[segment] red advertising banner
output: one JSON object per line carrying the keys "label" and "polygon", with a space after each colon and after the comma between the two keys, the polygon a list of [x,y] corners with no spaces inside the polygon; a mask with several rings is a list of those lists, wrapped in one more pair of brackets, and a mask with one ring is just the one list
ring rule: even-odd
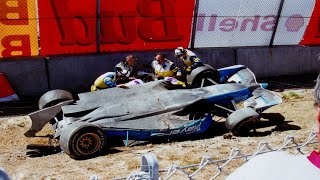
{"label": "red advertising banner", "polygon": [[40,35],[40,48],[41,46],[40,54],[43,55],[66,54],[75,53],[81,53],[96,52],[96,1],[80,0],[38,0],[38,7]]}
{"label": "red advertising banner", "polygon": [[0,3],[0,57],[25,56],[35,56],[39,55],[38,40],[37,26],[36,19],[36,5],[35,0],[1,0]]}
{"label": "red advertising banner", "polygon": [[114,0],[104,1],[101,1],[101,42],[100,50],[105,52],[108,51],[145,50],[164,49],[174,48],[178,46],[188,47],[190,39],[192,26],[192,22],[195,4],[194,0]]}
{"label": "red advertising banner", "polygon": [[318,0],[316,0],[316,1],[313,12],[306,30],[302,40],[301,39],[300,45],[319,45],[320,43],[320,1]]}

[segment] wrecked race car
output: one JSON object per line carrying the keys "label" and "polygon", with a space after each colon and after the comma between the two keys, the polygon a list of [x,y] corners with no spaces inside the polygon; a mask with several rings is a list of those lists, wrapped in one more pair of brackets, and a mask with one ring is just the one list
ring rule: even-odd
{"label": "wrecked race car", "polygon": [[264,89],[265,84],[258,84],[253,73],[247,67],[240,65],[232,66],[216,70],[207,65],[189,74],[188,81],[193,87],[187,88],[176,87],[169,82],[162,80],[150,82],[125,88],[113,88],[92,92],[78,94],[79,100],[74,100],[72,94],[63,90],[53,90],[46,93],[39,100],[39,111],[29,114],[32,121],[32,127],[24,134],[28,137],[35,137],[37,133],[50,121],[55,132],[53,137],[59,140],[61,149],[73,158],[78,159],[84,159],[97,155],[108,142],[107,139],[118,139],[127,142],[131,140],[147,140],[155,137],[188,136],[206,131],[212,121],[212,116],[225,114],[227,118],[225,124],[228,130],[237,135],[241,135],[251,131],[259,120],[259,113],[270,107],[282,102],[281,97],[268,90]]}

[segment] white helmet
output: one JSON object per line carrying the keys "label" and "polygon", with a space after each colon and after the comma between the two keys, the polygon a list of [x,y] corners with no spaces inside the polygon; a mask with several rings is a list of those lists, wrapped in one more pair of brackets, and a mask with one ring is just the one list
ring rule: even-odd
{"label": "white helmet", "polygon": [[177,57],[181,56],[185,51],[186,50],[182,47],[177,47],[175,50],[175,52],[174,56]]}

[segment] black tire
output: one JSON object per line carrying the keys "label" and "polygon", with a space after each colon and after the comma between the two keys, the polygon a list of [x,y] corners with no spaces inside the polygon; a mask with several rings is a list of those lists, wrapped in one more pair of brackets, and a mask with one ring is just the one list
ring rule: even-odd
{"label": "black tire", "polygon": [[50,107],[64,101],[69,100],[73,100],[73,97],[71,93],[67,91],[58,89],[57,90],[53,90],[49,91],[40,97],[38,105],[39,105],[39,109],[43,109],[47,107]]}
{"label": "black tire", "polygon": [[247,107],[248,108],[242,108],[235,111],[229,115],[225,123],[226,126],[228,130],[232,132],[234,135],[239,136],[245,136],[253,129],[255,129],[255,125],[259,120],[259,115],[256,111],[251,108]]}
{"label": "black tire", "polygon": [[[68,154],[71,158],[76,159],[86,159],[97,156],[99,154],[105,143],[105,137],[104,137],[102,129],[100,127],[88,124],[84,124],[82,125],[78,125],[72,126],[69,128],[64,129],[61,135],[60,139],[61,149]],[[70,132],[65,132],[68,131]]]}

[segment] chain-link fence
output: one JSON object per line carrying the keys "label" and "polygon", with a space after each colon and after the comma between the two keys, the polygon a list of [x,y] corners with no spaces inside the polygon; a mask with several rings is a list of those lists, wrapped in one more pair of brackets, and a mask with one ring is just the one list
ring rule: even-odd
{"label": "chain-link fence", "polygon": [[[263,141],[259,142],[255,151],[251,154],[243,154],[239,148],[232,148],[231,152],[230,152],[228,157],[223,159],[214,159],[209,156],[204,156],[199,163],[195,164],[191,164],[186,166],[180,166],[176,164],[171,164],[167,169],[158,170],[158,162],[156,156],[152,154],[147,154],[142,157],[141,167],[141,171],[134,171],[126,177],[116,178],[116,180],[125,179],[158,179],[158,177],[162,177],[162,179],[216,179],[223,179],[243,163],[247,161],[260,154],[276,151],[287,151],[296,155],[305,155],[310,153],[310,149],[304,150],[309,145],[317,143],[316,134],[317,133],[311,132],[307,138],[304,143],[300,144],[296,142],[295,138],[292,136],[287,136],[280,147],[271,147],[267,141]],[[236,165],[232,164],[236,162],[238,163]]]}

